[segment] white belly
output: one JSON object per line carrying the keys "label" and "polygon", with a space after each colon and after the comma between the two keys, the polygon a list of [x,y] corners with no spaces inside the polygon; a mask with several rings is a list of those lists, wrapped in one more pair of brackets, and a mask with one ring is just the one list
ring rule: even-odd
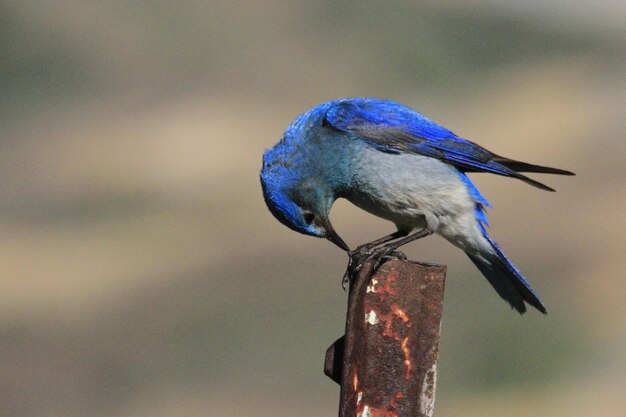
{"label": "white belly", "polygon": [[462,181],[456,168],[436,159],[412,154],[387,154],[371,148],[365,148],[359,154],[351,189],[346,198],[357,206],[379,217],[392,221],[401,231],[427,227],[463,249],[470,250],[486,243],[479,229],[475,215],[476,201],[470,194],[466,184]]}

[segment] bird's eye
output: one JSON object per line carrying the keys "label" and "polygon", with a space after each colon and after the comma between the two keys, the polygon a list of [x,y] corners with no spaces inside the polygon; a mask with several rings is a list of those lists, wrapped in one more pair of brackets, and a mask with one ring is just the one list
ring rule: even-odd
{"label": "bird's eye", "polygon": [[303,219],[305,223],[309,225],[314,221],[315,217],[313,213],[306,211],[304,212],[303,213]]}

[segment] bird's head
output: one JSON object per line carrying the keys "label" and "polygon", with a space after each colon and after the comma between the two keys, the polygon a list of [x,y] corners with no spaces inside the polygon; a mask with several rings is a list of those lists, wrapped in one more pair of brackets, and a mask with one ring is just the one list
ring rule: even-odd
{"label": "bird's head", "polygon": [[304,234],[327,239],[345,251],[349,251],[349,247],[335,231],[330,223],[329,212],[335,198],[321,182],[316,181],[315,177],[300,178],[294,174],[290,168],[290,163],[276,154],[277,149],[264,153],[261,181],[265,201],[272,214],[283,224],[291,229]]}

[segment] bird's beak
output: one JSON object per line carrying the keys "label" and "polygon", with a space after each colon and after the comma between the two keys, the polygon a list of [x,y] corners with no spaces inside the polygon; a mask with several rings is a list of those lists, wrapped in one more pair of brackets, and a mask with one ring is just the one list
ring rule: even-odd
{"label": "bird's beak", "polygon": [[326,235],[326,239],[327,239],[345,251],[347,252],[351,251],[349,247],[343,240],[335,231],[330,223],[329,222],[325,225]]}

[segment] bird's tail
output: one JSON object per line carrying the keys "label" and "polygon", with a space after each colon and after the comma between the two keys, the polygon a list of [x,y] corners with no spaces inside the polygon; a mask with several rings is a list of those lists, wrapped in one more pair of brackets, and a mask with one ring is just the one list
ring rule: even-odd
{"label": "bird's tail", "polygon": [[479,168],[463,166],[463,172],[490,172],[518,179],[540,189],[554,192],[554,189],[521,173],[526,172],[572,176],[576,173],[562,169],[532,164],[492,154],[492,160],[484,166],[491,169]]}
{"label": "bird's tail", "polygon": [[521,314],[526,313],[526,307],[525,302],[533,306],[546,315],[547,313],[545,306],[526,280],[517,269],[506,257],[499,247],[489,236],[481,225],[483,235],[494,250],[490,253],[481,253],[479,256],[466,252],[468,256],[488,280],[500,296]]}
{"label": "bird's tail", "polygon": [[507,167],[517,172],[524,172],[539,173],[571,176],[576,175],[570,171],[557,168],[550,167],[532,164],[520,161],[515,160],[497,155],[493,154],[493,160],[498,163]]}

